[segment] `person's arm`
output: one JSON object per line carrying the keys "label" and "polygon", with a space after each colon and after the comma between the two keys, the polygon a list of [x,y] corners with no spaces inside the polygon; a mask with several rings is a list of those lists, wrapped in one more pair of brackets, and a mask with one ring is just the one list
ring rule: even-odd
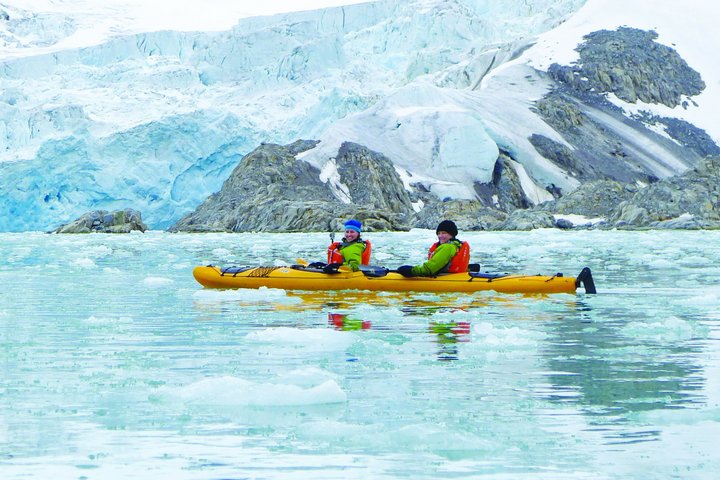
{"label": "person's arm", "polygon": [[421,265],[416,266],[412,268],[412,276],[433,276],[445,267],[452,259],[457,252],[458,249],[455,243],[448,243],[439,245],[430,259]]}
{"label": "person's arm", "polygon": [[347,265],[354,271],[358,271],[360,265],[362,261],[362,255],[365,249],[365,245],[361,242],[357,242],[346,246],[341,249],[340,252],[343,257],[343,264]]}

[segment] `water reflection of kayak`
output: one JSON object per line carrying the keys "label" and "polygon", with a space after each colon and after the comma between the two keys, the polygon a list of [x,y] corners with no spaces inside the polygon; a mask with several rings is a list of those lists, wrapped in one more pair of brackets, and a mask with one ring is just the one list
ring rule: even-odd
{"label": "water reflection of kayak", "polygon": [[291,290],[355,290],[388,291],[449,292],[472,292],[488,290],[504,293],[574,293],[581,284],[587,293],[596,293],[590,269],[585,267],[577,277],[566,277],[561,274],[546,275],[494,274],[478,272],[469,272],[439,275],[435,277],[419,277],[407,278],[381,267],[363,266],[359,272],[341,271],[334,273],[323,273],[322,270],[299,266],[245,267],[231,267],[223,268],[210,265],[194,267],[193,274],[198,282],[207,288],[257,288],[264,287]]}

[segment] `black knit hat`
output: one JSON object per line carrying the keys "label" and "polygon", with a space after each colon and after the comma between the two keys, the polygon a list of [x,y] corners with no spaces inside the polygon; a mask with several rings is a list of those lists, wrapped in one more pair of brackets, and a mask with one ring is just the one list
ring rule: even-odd
{"label": "black knit hat", "polygon": [[444,231],[452,235],[452,237],[456,237],[458,233],[458,229],[455,223],[449,220],[443,220],[436,229],[436,234],[441,231]]}

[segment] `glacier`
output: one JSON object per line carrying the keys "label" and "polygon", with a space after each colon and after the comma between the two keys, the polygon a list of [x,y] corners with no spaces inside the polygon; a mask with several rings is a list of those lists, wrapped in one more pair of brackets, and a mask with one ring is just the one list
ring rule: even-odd
{"label": "glacier", "polygon": [[[233,28],[219,31],[160,30],[116,35],[93,45],[62,47],[84,19],[63,13],[43,14],[0,3],[0,70],[0,231],[48,230],[91,209],[134,208],[142,212],[144,221],[153,229],[166,228],[218,189],[241,158],[262,142],[285,144],[300,138],[321,139],[321,144],[301,157],[325,171],[342,140],[361,143],[388,156],[405,177],[421,183],[440,198],[473,198],[473,183],[489,180],[499,150],[511,152],[528,198],[537,203],[550,198],[543,186],[553,184],[571,191],[578,181],[539,155],[528,140],[528,133],[539,133],[562,144],[564,139],[528,109],[548,88],[533,66],[544,52],[558,49],[559,39],[541,49],[527,48],[566,25],[583,25],[582,12],[598,10],[598,0],[388,0],[315,10],[241,19]],[[566,42],[564,49],[571,51],[577,43]]]}

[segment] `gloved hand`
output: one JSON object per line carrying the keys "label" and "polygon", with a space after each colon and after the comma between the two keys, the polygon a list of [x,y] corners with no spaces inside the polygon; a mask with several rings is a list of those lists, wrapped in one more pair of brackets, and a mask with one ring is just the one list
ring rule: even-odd
{"label": "gloved hand", "polygon": [[413,276],[412,271],[412,266],[408,265],[404,265],[397,268],[397,272],[401,274],[402,276],[407,277],[411,277]]}
{"label": "gloved hand", "polygon": [[323,262],[313,262],[307,265],[308,268],[322,269],[327,265]]}
{"label": "gloved hand", "polygon": [[326,265],[323,269],[324,274],[325,273],[338,273],[338,268],[343,264],[341,263],[333,263]]}

